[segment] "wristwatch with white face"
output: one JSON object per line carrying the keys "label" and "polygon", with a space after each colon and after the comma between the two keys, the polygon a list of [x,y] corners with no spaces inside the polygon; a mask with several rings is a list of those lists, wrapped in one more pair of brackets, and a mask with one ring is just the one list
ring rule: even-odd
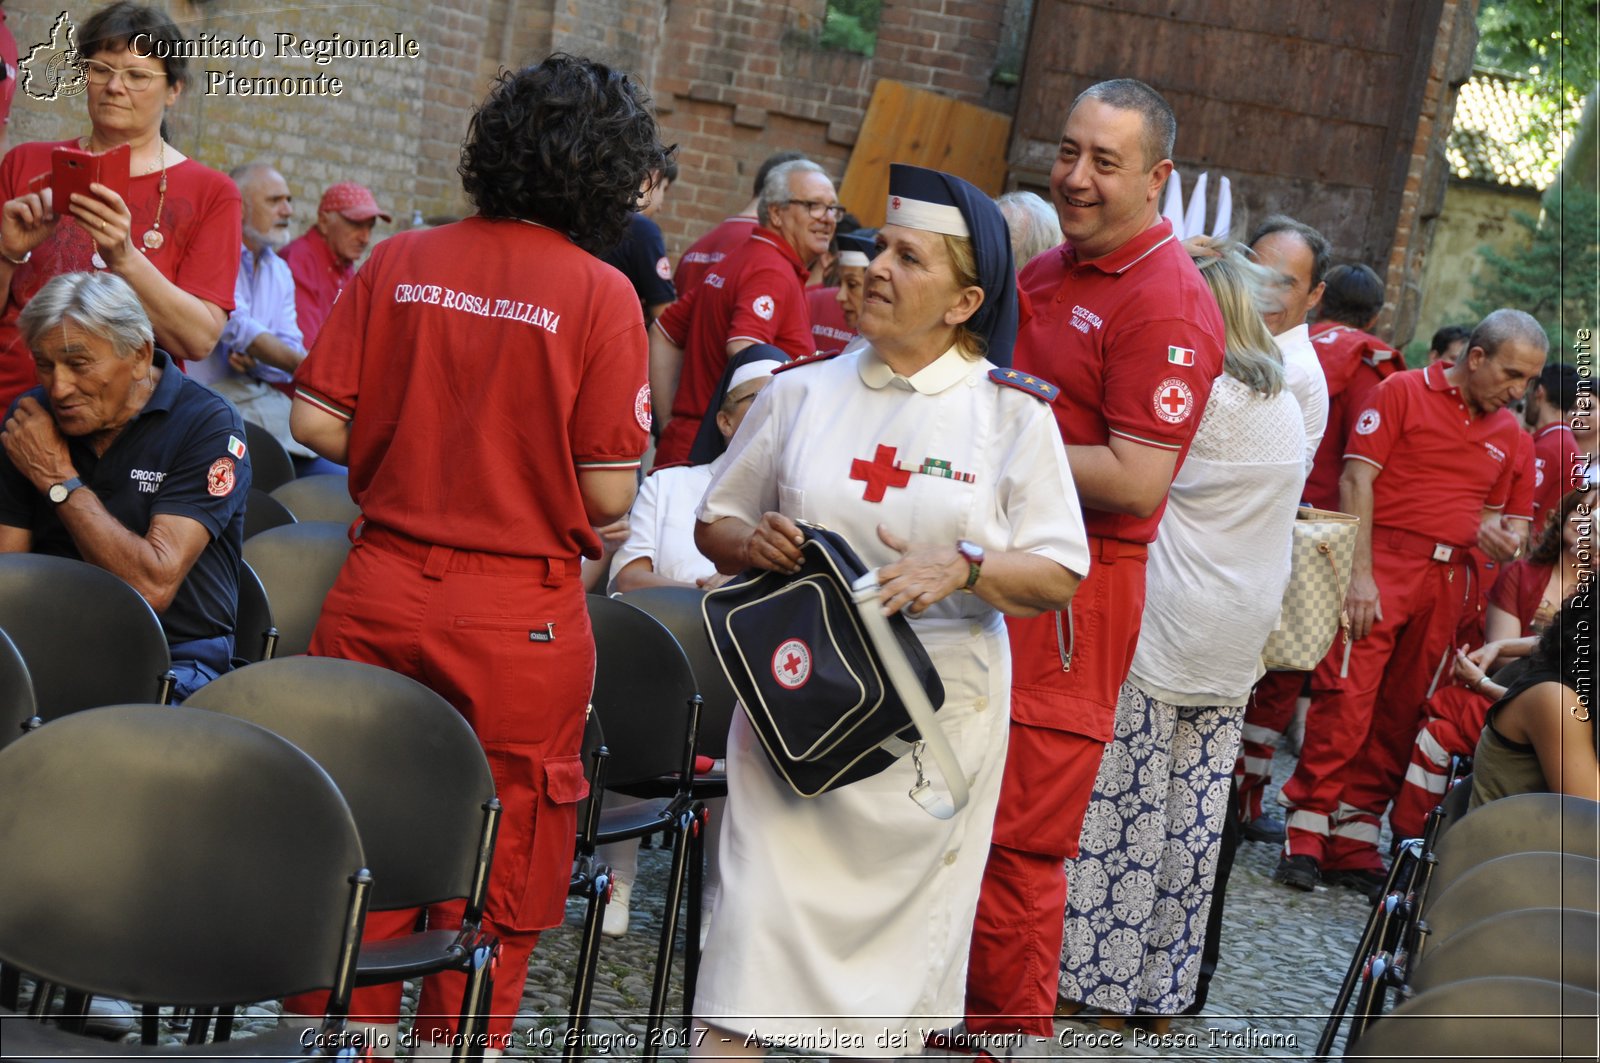
{"label": "wristwatch with white face", "polygon": [[969,565],[968,579],[961,590],[970,593],[979,579],[985,556],[984,548],[980,545],[967,539],[958,539],[955,544],[956,550]]}
{"label": "wristwatch with white face", "polygon": [[59,505],[65,502],[73,491],[85,485],[79,477],[72,477],[63,482],[52,484],[47,491],[47,497],[54,504]]}

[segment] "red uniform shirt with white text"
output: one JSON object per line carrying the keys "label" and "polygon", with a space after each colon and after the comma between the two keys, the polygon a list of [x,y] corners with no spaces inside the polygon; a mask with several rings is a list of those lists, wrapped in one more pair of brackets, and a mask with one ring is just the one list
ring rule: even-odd
{"label": "red uniform shirt with white text", "polygon": [[[568,237],[530,222],[474,218],[436,229],[397,234],[379,244],[341,296],[296,377],[299,396],[333,415],[353,420],[349,450],[350,490],[368,520],[423,542],[513,556],[569,558],[600,555],[600,541],[586,520],[577,477],[579,469],[635,468],[646,443],[650,417],[643,324],[637,296],[622,275],[592,256],[571,255]],[[570,258],[570,268],[530,275],[525,263]],[[462,359],[464,332],[476,357]]]}

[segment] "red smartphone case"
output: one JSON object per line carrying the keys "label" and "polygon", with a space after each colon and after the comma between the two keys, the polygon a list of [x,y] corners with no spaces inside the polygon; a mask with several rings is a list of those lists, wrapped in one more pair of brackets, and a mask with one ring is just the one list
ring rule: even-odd
{"label": "red smartphone case", "polygon": [[126,143],[99,154],[70,148],[56,148],[52,156],[53,211],[58,214],[67,214],[71,194],[91,195],[89,185],[95,182],[107,186],[126,199],[129,184],[131,148]]}

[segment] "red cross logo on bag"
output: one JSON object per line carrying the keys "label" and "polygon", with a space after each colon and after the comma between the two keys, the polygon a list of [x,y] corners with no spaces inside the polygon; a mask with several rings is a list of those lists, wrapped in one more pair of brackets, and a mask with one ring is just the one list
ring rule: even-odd
{"label": "red cross logo on bag", "polygon": [[775,679],[784,689],[795,690],[805,685],[811,673],[812,655],[808,646],[803,640],[792,638],[780,644],[772,659],[772,671]]}

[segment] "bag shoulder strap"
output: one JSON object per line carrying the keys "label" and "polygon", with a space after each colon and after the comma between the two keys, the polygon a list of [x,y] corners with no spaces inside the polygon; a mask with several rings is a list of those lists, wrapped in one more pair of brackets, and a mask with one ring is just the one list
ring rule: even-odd
{"label": "bag shoulder strap", "polygon": [[918,768],[918,779],[908,795],[930,815],[942,820],[949,820],[969,802],[969,788],[958,758],[937,721],[926,693],[915,677],[881,607],[877,571],[869,571],[852,584],[853,599],[866,631],[873,642],[889,679],[906,708],[926,747],[932,754],[951,796],[950,800],[941,799]]}

